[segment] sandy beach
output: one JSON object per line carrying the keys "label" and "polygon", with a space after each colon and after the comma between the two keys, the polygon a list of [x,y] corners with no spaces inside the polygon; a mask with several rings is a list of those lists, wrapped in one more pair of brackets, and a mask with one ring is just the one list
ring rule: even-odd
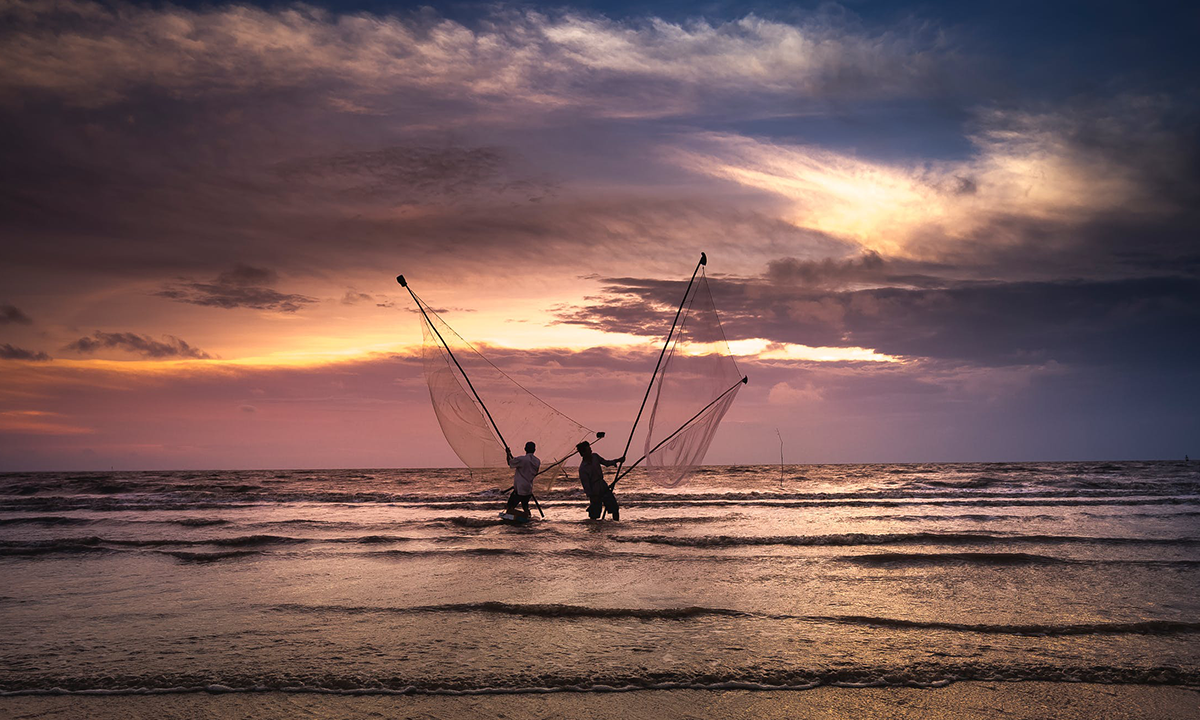
{"label": "sandy beach", "polygon": [[471,696],[341,696],[282,692],[137,696],[34,696],[0,698],[0,715],[10,718],[81,718],[130,720],[210,717],[270,720],[276,718],[454,718],[493,717],[520,720],[554,717],[581,717],[632,720],[664,718],[703,718],[707,720],[766,720],[802,718],[838,720],[978,718],[1092,720],[1186,720],[1200,717],[1200,689],[1163,686],[1120,686],[1079,683],[1022,682],[1018,683],[966,682],[935,689],[891,688],[819,688],[803,691],[722,691],[676,690],[611,693],[561,693]]}

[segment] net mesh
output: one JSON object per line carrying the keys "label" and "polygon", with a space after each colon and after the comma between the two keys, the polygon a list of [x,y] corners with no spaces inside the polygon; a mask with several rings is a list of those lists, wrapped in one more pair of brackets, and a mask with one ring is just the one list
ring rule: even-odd
{"label": "net mesh", "polygon": [[665,353],[663,363],[651,389],[652,404],[645,439],[645,473],[656,484],[666,487],[679,486],[697,466],[701,465],[721,421],[743,385],[742,376],[730,352],[705,275],[702,271],[683,301],[679,322]]}
{"label": "net mesh", "polygon": [[[543,471],[535,482],[535,493],[547,493],[557,478],[563,475],[561,462],[573,454],[578,442],[594,437],[592,431],[567,417],[531,393],[499,369],[461,337],[419,298],[425,313],[422,317],[423,343],[422,353],[424,373],[435,413],[448,444],[476,478],[507,488],[512,485],[513,472],[507,465],[503,444],[471,391],[471,384],[485,404],[500,432],[515,454],[522,455],[525,442],[534,441]],[[453,360],[447,350],[447,345],[453,353]]]}

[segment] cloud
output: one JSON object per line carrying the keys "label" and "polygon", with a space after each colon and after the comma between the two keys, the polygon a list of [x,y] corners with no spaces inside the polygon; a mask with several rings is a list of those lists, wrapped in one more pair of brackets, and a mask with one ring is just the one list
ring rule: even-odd
{"label": "cloud", "polygon": [[32,351],[21,348],[6,343],[0,345],[0,359],[13,360],[46,361],[52,360],[50,356],[44,352],[38,351]]}
{"label": "cloud", "polygon": [[800,405],[806,406],[821,402],[822,398],[820,388],[814,385],[810,380],[796,386],[787,382],[780,382],[773,385],[769,391],[767,400],[768,404],[781,405],[792,407]]}
{"label": "cloud", "polygon": [[783,215],[798,226],[852,241],[866,249],[889,257],[966,262],[1008,251],[1074,251],[1088,242],[1088,226],[1120,220],[1142,224],[1161,222],[1188,223],[1200,194],[1200,168],[1194,160],[1199,149],[1186,118],[1194,116],[1176,109],[1169,100],[1121,96],[1102,102],[1043,111],[976,108],[972,114],[970,138],[972,150],[964,159],[885,161],[818,146],[777,142],[726,133],[697,134],[682,140],[672,152],[675,161],[692,170],[773,195],[790,203]]}
{"label": "cloud", "polygon": [[12,305],[0,305],[0,325],[14,324],[31,325],[33,320],[18,308]]}
{"label": "cloud", "polygon": [[375,295],[360,292],[352,288],[346,290],[340,302],[344,305],[357,305],[368,303],[380,308],[392,308],[396,307],[396,301],[391,297],[384,295]]}
{"label": "cloud", "polygon": [[0,410],[0,434],[66,436],[91,434],[95,432],[94,428],[70,424],[67,415],[58,413],[30,410]]}
{"label": "cloud", "polygon": [[302,5],[274,8],[228,5],[195,10],[172,7],[129,6],[118,9],[86,1],[15,0],[4,7],[10,30],[0,42],[0,93],[11,97],[37,93],[60,97],[73,104],[95,107],[118,103],[147,88],[184,98],[287,90],[306,85],[323,87],[328,105],[348,113],[372,114],[401,101],[408,105],[441,106],[442,117],[520,106],[544,113],[582,107],[592,114],[617,117],[670,115],[703,105],[712,96],[745,98],[747,87],[795,102],[813,98],[845,98],[899,94],[933,82],[943,50],[939,34],[918,25],[871,34],[822,15],[792,24],[749,15],[733,21],[673,23],[654,17],[621,21],[579,12],[497,11],[473,27],[428,13],[412,15],[337,14]]}
{"label": "cloud", "polygon": [[164,335],[162,341],[156,341],[148,336],[127,332],[110,333],[97,330],[92,336],[83,337],[67,345],[64,349],[86,354],[90,354],[105,349],[119,349],[135,353],[147,358],[157,359],[174,358],[211,359],[211,355],[174,336]]}
{"label": "cloud", "polygon": [[829,258],[818,261],[802,260],[792,257],[776,259],[768,262],[767,277],[773,282],[802,284],[809,287],[818,287],[832,284],[842,286],[849,282],[876,282],[882,279],[885,263],[882,257],[875,251],[868,250],[859,257],[841,261]]}
{"label": "cloud", "polygon": [[[795,274],[784,274],[795,283],[783,283],[777,266],[761,278],[720,278],[711,285],[726,337],[731,341],[754,338],[809,346],[862,347],[890,356],[953,361],[977,366],[1000,367],[1048,363],[1149,368],[1156,366],[1189,367],[1200,352],[1200,338],[1187,330],[1200,325],[1200,279],[1163,277],[1102,281],[1008,282],[948,282],[933,288],[874,287],[859,289],[827,289],[810,281],[815,265]],[[561,321],[611,332],[659,337],[665,333],[665,323],[683,293],[686,282],[623,278],[606,281],[605,295],[582,307],[561,308]],[[856,264],[831,266],[837,276]]]}
{"label": "cloud", "polygon": [[211,283],[183,283],[168,286],[154,294],[158,296],[185,303],[230,309],[235,308],[249,308],[291,313],[297,312],[305,305],[316,303],[315,299],[303,295],[281,293],[265,285],[275,283],[278,274],[271,270],[238,264],[232,269],[222,273]]}
{"label": "cloud", "polygon": [[496,147],[465,147],[445,145],[439,147],[417,146],[393,146],[379,149],[285,161],[275,166],[275,172],[290,185],[304,184],[315,193],[350,199],[385,199],[391,203],[456,204],[468,196],[487,194],[537,201],[553,191],[551,182],[519,176],[515,171],[512,153]]}

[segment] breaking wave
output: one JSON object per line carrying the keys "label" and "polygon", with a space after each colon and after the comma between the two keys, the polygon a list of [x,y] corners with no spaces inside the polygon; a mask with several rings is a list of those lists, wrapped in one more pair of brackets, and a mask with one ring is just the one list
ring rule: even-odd
{"label": "breaking wave", "polygon": [[678,547],[728,547],[773,545],[794,546],[843,546],[931,544],[952,545],[986,544],[997,545],[1022,544],[1090,544],[1113,545],[1178,545],[1187,546],[1200,545],[1200,538],[1133,538],[1047,535],[1002,535],[983,533],[941,533],[919,532],[915,533],[856,533],[790,536],[690,536],[644,535],[613,536],[612,540],[625,543],[642,543],[666,545]]}
{"label": "breaking wave", "polygon": [[926,621],[860,616],[814,617],[810,619],[840,624],[907,629],[927,629],[977,633],[1037,636],[1120,635],[1167,635],[1200,633],[1200,622],[1174,621],[1152,621],[1064,624],[981,624]]}
{"label": "breaking wave", "polygon": [[207,563],[225,560],[243,558],[262,555],[262,551],[250,550],[234,550],[232,551],[210,552],[165,551],[161,554],[171,556],[182,562],[191,563]]}
{"label": "breaking wave", "polygon": [[1200,683],[1200,670],[1168,666],[1145,668],[1035,664],[990,664],[981,662],[924,666],[885,666],[846,668],[799,668],[769,672],[756,668],[736,668],[699,671],[655,671],[639,673],[520,674],[476,679],[361,675],[303,674],[159,674],[136,676],[48,676],[0,680],[0,695],[129,695],[199,693],[277,692],[358,695],[460,695],[539,694],[555,692],[614,692],[658,689],[755,690],[804,690],[823,686],[844,687],[942,687],[959,681],[1032,681],[1116,684],[1193,685]]}
{"label": "breaking wave", "polygon": [[275,610],[290,612],[355,614],[378,613],[420,614],[437,613],[480,613],[545,618],[611,618],[657,620],[687,619],[710,616],[741,617],[753,617],[753,613],[729,609],[692,606],[675,608],[613,608],[558,604],[519,604],[500,602],[478,602],[406,607],[392,607],[288,604],[276,606]]}
{"label": "breaking wave", "polygon": [[399,607],[377,606],[284,604],[270,607],[270,611],[312,614],[453,614],[476,613],[550,619],[632,619],[652,621],[665,620],[690,620],[713,617],[782,620],[903,629],[926,629],[974,633],[1039,636],[1118,635],[1171,635],[1200,633],[1200,622],[1158,620],[1064,624],[1003,624],[959,623],[851,615],[837,616],[779,614],[715,607],[691,606],[659,608],[622,608],[556,604],[527,604],[487,601],[481,602]]}
{"label": "breaking wave", "polygon": [[1031,565],[1054,565],[1074,562],[1069,560],[1049,556],[1023,553],[995,553],[973,552],[951,553],[889,553],[885,552],[841,557],[840,560],[858,565],[887,567],[906,566],[916,567],[961,564],[974,564],[1008,566]]}

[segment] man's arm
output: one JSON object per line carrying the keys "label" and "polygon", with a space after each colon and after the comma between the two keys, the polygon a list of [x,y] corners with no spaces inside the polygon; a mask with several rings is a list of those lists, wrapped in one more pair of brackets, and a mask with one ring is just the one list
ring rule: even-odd
{"label": "man's arm", "polygon": [[605,460],[602,456],[596,455],[602,465],[610,467],[615,466],[619,464],[624,462],[625,458],[624,456],[615,460]]}
{"label": "man's arm", "polygon": [[516,467],[518,464],[511,453],[511,449],[505,446],[507,464],[511,467]]}

